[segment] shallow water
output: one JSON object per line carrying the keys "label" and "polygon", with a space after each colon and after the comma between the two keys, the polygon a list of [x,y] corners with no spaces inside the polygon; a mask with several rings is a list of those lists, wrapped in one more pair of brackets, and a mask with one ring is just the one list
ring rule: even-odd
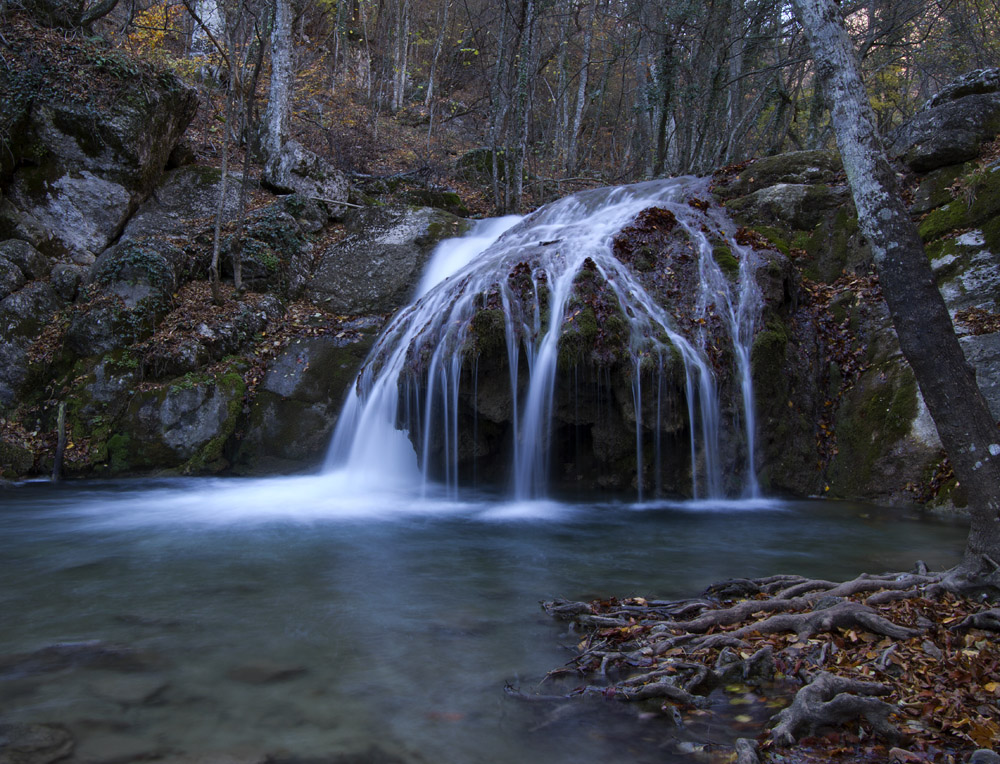
{"label": "shallow water", "polygon": [[[352,494],[328,476],[266,480],[185,480],[21,486],[0,495],[0,721],[59,722],[75,733],[79,760],[108,760],[108,750],[179,756],[226,752],[248,762],[264,754],[327,758],[379,748],[386,756],[419,763],[669,761],[677,739],[666,720],[639,721],[623,704],[601,700],[573,703],[568,711],[522,703],[503,694],[506,681],[530,691],[545,672],[569,660],[575,637],[542,613],[537,603],[546,598],[627,595],[682,598],[722,578],[790,572],[828,577],[910,568],[918,558],[939,569],[957,561],[966,528],[908,514],[846,504],[774,501],[572,505],[549,501],[511,503],[476,495],[463,501],[415,500],[404,489]],[[130,674],[84,666],[29,670],[3,657],[83,640],[102,640],[138,649],[150,664]],[[142,703],[141,687],[157,693]],[[719,728],[717,743],[734,736]]]}

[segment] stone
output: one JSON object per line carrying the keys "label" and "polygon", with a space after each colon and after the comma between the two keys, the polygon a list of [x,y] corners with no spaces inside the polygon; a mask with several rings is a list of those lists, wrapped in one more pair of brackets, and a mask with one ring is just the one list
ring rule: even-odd
{"label": "stone", "polygon": [[924,108],[931,108],[969,95],[991,93],[1000,91],[1000,67],[974,70],[962,75],[943,87],[927,101]]}
{"label": "stone", "polygon": [[88,277],[91,299],[76,310],[65,333],[64,346],[78,356],[87,357],[102,355],[146,338],[153,333],[157,322],[170,309],[177,284],[175,264],[184,254],[168,242],[155,239],[146,239],[141,241],[124,241],[106,250],[91,268]]}
{"label": "stone", "polygon": [[411,294],[434,247],[442,239],[464,233],[468,226],[468,222],[442,211],[429,208],[378,207],[355,210],[348,214],[346,225],[349,235],[322,254],[313,276],[305,287],[308,299],[336,313],[353,315],[391,312],[404,304]]}
{"label": "stone", "polygon": [[19,267],[26,279],[42,279],[49,273],[50,264],[47,258],[28,242],[16,239],[12,239],[0,243],[0,258],[4,258]]}
{"label": "stone", "polygon": [[143,356],[142,370],[146,379],[163,379],[195,371],[226,356],[241,353],[270,322],[279,318],[283,311],[280,301],[274,295],[261,295],[238,304],[234,314],[228,314],[211,323],[201,323],[181,342],[169,343],[163,346],[152,345]]}
{"label": "stone", "polygon": [[142,705],[153,701],[168,687],[168,683],[160,677],[141,675],[122,675],[106,677],[96,680],[90,684],[90,691],[99,698],[126,706],[133,706]]}
{"label": "stone", "polygon": [[353,382],[375,338],[375,328],[366,328],[359,333],[351,332],[349,337],[322,336],[294,340],[271,363],[254,399],[235,460],[241,471],[264,472],[293,472],[319,465],[327,449],[347,390]]}
{"label": "stone", "polygon": [[334,167],[322,157],[306,148],[296,141],[290,140],[282,146],[280,159],[276,173],[265,175],[264,182],[280,193],[296,193],[306,198],[323,202],[332,214],[339,216],[343,213],[344,206],[335,203],[348,201],[350,186],[346,176]]}
{"label": "stone", "polygon": [[0,339],[22,338],[27,340],[34,339],[48,323],[53,313],[62,307],[62,302],[49,284],[42,282],[31,282],[23,288],[0,301]]}
{"label": "stone", "polygon": [[[153,193],[139,207],[124,228],[121,238],[139,240],[148,237],[173,237],[190,240],[193,230],[210,230],[217,212],[221,191],[221,172],[216,168],[197,165],[189,165],[166,172]],[[225,217],[232,220],[237,211],[242,175],[231,173],[226,184]]]}
{"label": "stone", "polygon": [[78,292],[88,273],[88,269],[80,265],[64,263],[57,263],[53,268],[51,274],[51,284],[60,297],[68,302],[72,302],[77,296]]}
{"label": "stone", "polygon": [[34,456],[31,451],[21,444],[0,435],[0,478],[9,479],[17,479],[27,474],[34,465]]}
{"label": "stone", "polygon": [[27,349],[31,343],[42,331],[49,322],[53,314],[62,307],[62,302],[49,284],[42,282],[32,282],[15,292],[0,300],[0,406],[15,406],[18,394],[28,378],[29,361],[27,355]]}
{"label": "stone", "polygon": [[117,427],[118,433],[107,442],[112,471],[119,472],[148,468],[179,468],[186,472],[215,471],[228,465],[223,456],[224,445],[235,430],[242,408],[242,403],[246,388],[241,376],[231,371],[203,380],[180,378],[173,384],[137,391]]}
{"label": "stone", "polygon": [[988,749],[980,749],[973,752],[973,753],[969,760],[969,764],[1000,764],[1000,754]]}
{"label": "stone", "polygon": [[59,726],[44,724],[0,724],[0,764],[49,764],[65,758],[74,751],[74,739],[67,730]]}
{"label": "stone", "polygon": [[714,190],[717,195],[726,199],[746,195],[774,185],[782,184],[807,185],[843,183],[843,169],[839,154],[832,151],[814,151],[790,152],[754,160],[732,180],[716,182]]}
{"label": "stone", "polygon": [[[107,93],[107,103],[71,102],[40,94],[23,117],[22,139],[14,149],[25,154],[14,156],[10,177],[4,191],[6,205],[0,213],[0,233],[13,234],[36,244],[47,256],[68,257],[82,253],[96,256],[117,238],[128,218],[152,190],[167,161],[169,154],[197,110],[197,92],[172,76],[144,71],[114,81],[120,92]],[[19,75],[0,71],[0,90],[21,86],[10,79]],[[61,61],[52,61],[54,68],[67,65]]]}
{"label": "stone", "polygon": [[304,666],[284,664],[263,660],[244,664],[231,668],[225,675],[231,680],[247,684],[269,684],[286,681],[299,677],[305,674],[307,670]]}
{"label": "stone", "polygon": [[1000,420],[1000,333],[995,333],[975,336],[965,336],[960,338],[960,343],[967,360],[972,365],[976,372],[977,383],[986,400],[995,419]]}
{"label": "stone", "polygon": [[977,157],[984,142],[995,138],[1000,129],[1000,92],[973,94],[940,103],[920,112],[889,135],[887,145],[889,152],[903,161],[913,171],[923,173],[939,168],[968,161]]}
{"label": "stone", "polygon": [[25,283],[25,277],[21,270],[15,265],[5,258],[0,257],[0,301],[12,293],[20,289]]}
{"label": "stone", "polygon": [[810,230],[820,223],[828,213],[842,207],[851,198],[847,186],[833,186],[789,183],[779,183],[764,187],[749,194],[727,201],[726,207],[749,225],[776,225],[801,230]]}

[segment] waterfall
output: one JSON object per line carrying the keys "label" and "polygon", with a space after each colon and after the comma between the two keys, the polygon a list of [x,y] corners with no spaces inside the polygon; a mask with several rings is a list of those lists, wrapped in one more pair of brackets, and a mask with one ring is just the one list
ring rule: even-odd
{"label": "waterfall", "polygon": [[[411,303],[396,314],[376,341],[342,410],[327,459],[326,469],[343,471],[360,483],[415,482],[424,487],[443,485],[452,496],[468,478],[504,459],[510,493],[519,499],[545,495],[554,471],[576,469],[578,481],[601,480],[591,473],[617,457],[625,423],[634,441],[634,484],[639,496],[665,489],[664,463],[685,471],[688,495],[714,498],[733,491],[734,436],[722,430],[735,428],[743,445],[738,491],[756,496],[753,401],[749,349],[762,304],[754,276],[759,256],[736,241],[736,229],[721,210],[708,204],[707,180],[680,178],[582,192],[546,206],[525,218],[510,217],[481,222],[465,238],[444,242],[437,250]],[[568,432],[590,449],[578,466],[553,464],[554,457],[566,458]],[[653,262],[657,248],[641,246],[645,238],[672,236],[672,260]],[[596,403],[586,412],[578,397],[595,388]],[[623,406],[621,389],[630,390],[631,404]],[[560,374],[573,383],[560,388]]]}

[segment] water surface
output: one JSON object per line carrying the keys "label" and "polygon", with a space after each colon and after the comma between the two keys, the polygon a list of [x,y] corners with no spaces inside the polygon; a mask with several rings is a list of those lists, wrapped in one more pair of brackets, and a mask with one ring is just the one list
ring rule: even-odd
{"label": "water surface", "polygon": [[[510,503],[482,496],[415,500],[404,491],[350,495],[330,476],[264,480],[185,480],[21,486],[0,494],[0,659],[68,641],[101,640],[139,650],[148,664],[128,674],[91,665],[27,671],[15,661],[0,671],[0,721],[60,722],[77,736],[79,759],[99,760],[115,745],[154,755],[188,756],[224,752],[247,762],[264,755],[331,758],[378,749],[391,759],[424,763],[670,761],[677,739],[666,720],[638,721],[629,708],[613,701],[577,702],[568,710],[515,701],[502,692],[506,681],[530,691],[546,671],[567,662],[577,638],[541,612],[538,603],[546,598],[611,596],[683,597],[725,577],[791,573],[835,577],[911,567],[918,558],[939,569],[958,561],[966,528],[905,513],[835,503],[771,501],[571,505],[550,501]],[[136,677],[157,692],[145,701],[127,697]]]}

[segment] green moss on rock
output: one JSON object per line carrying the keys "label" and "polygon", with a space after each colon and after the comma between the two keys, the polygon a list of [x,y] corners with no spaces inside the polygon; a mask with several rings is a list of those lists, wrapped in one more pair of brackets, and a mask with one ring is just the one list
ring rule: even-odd
{"label": "green moss on rock", "polygon": [[894,444],[909,433],[918,412],[917,386],[912,371],[897,361],[891,361],[868,372],[847,395],[836,418],[835,427],[839,452],[831,467],[831,486],[838,495],[854,496],[870,494],[870,482],[877,476],[876,465],[888,455]]}

